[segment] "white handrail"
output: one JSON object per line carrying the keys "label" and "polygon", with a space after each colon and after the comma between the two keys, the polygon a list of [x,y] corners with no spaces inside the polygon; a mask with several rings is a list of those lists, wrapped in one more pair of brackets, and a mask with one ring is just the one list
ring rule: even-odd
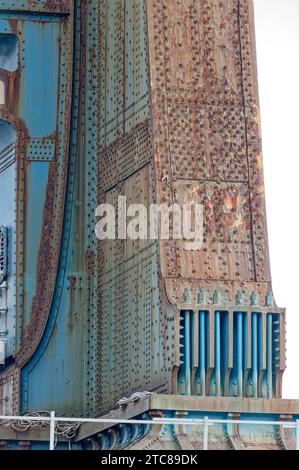
{"label": "white handrail", "polygon": [[79,423],[120,424],[163,425],[167,424],[174,425],[203,426],[204,428],[204,450],[208,450],[208,427],[217,424],[236,424],[259,425],[270,425],[279,426],[286,428],[296,429],[296,450],[299,450],[299,419],[290,422],[282,421],[256,420],[224,419],[209,418],[208,416],[199,419],[173,418],[154,418],[151,420],[133,419],[129,420],[109,418],[76,418],[56,417],[55,412],[51,411],[50,416],[10,416],[0,415],[0,421],[20,421],[45,422],[50,424],[50,431],[49,446],[50,450],[54,450],[55,446],[55,433],[56,423]]}

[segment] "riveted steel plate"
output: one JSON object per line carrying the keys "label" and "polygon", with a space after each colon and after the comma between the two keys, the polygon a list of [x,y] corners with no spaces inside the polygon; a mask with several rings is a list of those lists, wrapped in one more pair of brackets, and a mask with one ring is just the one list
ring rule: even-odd
{"label": "riveted steel plate", "polygon": [[72,0],[0,0],[0,12],[2,11],[21,12],[48,13],[69,14],[71,9]]}
{"label": "riveted steel plate", "polygon": [[32,137],[29,141],[27,153],[27,160],[36,161],[54,161],[55,157],[55,143],[56,145],[55,139],[41,139],[35,138],[34,140]]}

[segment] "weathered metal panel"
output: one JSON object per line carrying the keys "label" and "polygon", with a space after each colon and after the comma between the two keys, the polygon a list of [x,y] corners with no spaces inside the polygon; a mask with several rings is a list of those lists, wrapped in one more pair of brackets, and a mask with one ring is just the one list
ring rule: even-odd
{"label": "weathered metal panel", "polygon": [[[68,95],[72,82],[70,78],[71,67],[70,54],[72,50],[72,25],[70,21],[66,22],[58,20],[57,24],[59,35],[56,40],[51,38],[50,43],[54,41],[60,47],[57,51],[59,62],[59,91],[55,101],[57,105],[56,113],[58,121],[56,125],[57,132],[55,156],[56,162],[50,163],[49,170],[49,180],[47,190],[47,201],[44,207],[44,217],[50,215],[52,209],[49,203],[54,204],[57,209],[61,207],[62,212],[56,214],[60,218],[59,223],[53,226],[57,233],[56,246],[51,262],[53,269],[56,265],[58,270],[50,283],[52,290],[49,300],[44,332],[43,328],[39,328],[40,339],[32,356],[22,369],[21,376],[21,410],[49,407],[55,401],[57,409],[81,413],[84,406],[83,401],[83,377],[84,361],[80,362],[84,345],[84,329],[79,328],[84,314],[82,293],[85,289],[82,262],[78,263],[78,258],[73,256],[67,257],[68,250],[76,250],[76,241],[69,240],[69,232],[71,228],[75,231],[77,211],[72,205],[77,189],[74,188],[75,181],[72,175],[74,168],[69,166],[74,158],[74,150],[70,153],[70,162],[68,158],[69,148],[69,107],[70,103]],[[39,302],[45,303],[45,291],[37,293],[33,301],[33,306],[37,307]],[[40,274],[45,281],[45,261],[40,250],[39,257]],[[41,376],[44,380],[41,388],[38,383]],[[73,125],[76,125],[76,112],[73,116]],[[48,239],[50,232],[45,237],[51,245],[52,239]],[[61,243],[59,227],[63,230]],[[49,165],[43,162],[34,165]],[[56,322],[58,313],[60,313],[59,322]],[[50,221],[55,222],[52,215]],[[70,400],[68,405],[66,396]],[[72,373],[76,368],[76,374]],[[35,318],[34,323],[37,328]]]}
{"label": "weathered metal panel", "polygon": [[[152,163],[152,134],[151,127],[149,65],[146,1],[129,0],[130,1],[100,1],[101,54],[100,59],[100,68],[104,73],[100,78],[105,98],[101,98],[100,116],[99,195],[100,202],[111,203],[117,208],[117,199],[119,195],[126,196],[127,205],[135,203],[148,205],[155,201],[155,178]],[[106,411],[111,408],[120,395],[128,395],[141,389],[167,388],[167,373],[170,369],[171,353],[166,357],[165,333],[169,327],[168,317],[163,312],[162,286],[159,281],[159,258],[157,242],[149,240],[113,240],[102,242],[100,246],[100,270],[99,335],[98,341],[99,361],[99,371],[97,381],[99,410]]]}
{"label": "weathered metal panel", "polygon": [[[282,374],[285,366],[284,345],[284,311],[277,308],[272,298],[264,198],[256,70],[251,2],[235,0],[121,0],[27,1],[0,1],[0,38],[11,41],[12,59],[2,58],[0,73],[0,119],[13,125],[16,135],[3,145],[12,145],[0,158],[0,185],[11,185],[16,171],[15,191],[5,202],[5,211],[0,212],[0,225],[9,225],[11,234],[11,268],[7,293],[10,312],[6,362],[0,383],[1,394],[11,393],[4,410],[55,409],[63,415],[96,415],[110,410],[121,397],[143,389],[198,394],[280,397]],[[99,203],[110,202],[117,206],[118,195],[127,196],[127,203],[174,203],[195,202],[204,204],[204,244],[201,252],[188,252],[179,241],[123,240],[97,241],[94,232],[96,223],[95,208]],[[200,351],[206,355],[203,368],[199,358]],[[200,315],[204,320],[202,330],[198,322]]]}
{"label": "weathered metal panel", "polygon": [[[253,293],[261,307],[265,305],[264,300],[271,289],[271,282],[265,210],[254,35],[252,4],[248,1],[228,0],[223,2],[186,0],[170,0],[163,2],[152,0],[146,3],[148,12],[152,117],[157,199],[168,204],[190,202],[202,204],[204,208],[204,237],[202,250],[197,252],[187,251],[180,241],[160,241],[161,270],[167,294],[172,303],[177,305],[186,304],[178,310],[175,320],[178,344],[180,335],[188,335],[180,343],[189,368],[188,350],[189,334],[188,320],[182,333],[182,317],[187,318],[191,310],[183,297],[187,289],[190,304],[198,302],[199,292],[203,290],[205,298],[203,310],[221,313],[233,308],[243,323],[236,324],[229,342],[233,352],[233,369],[230,373],[230,385],[224,394],[249,393],[250,383],[242,389],[243,378],[251,374],[246,365],[241,367],[241,362],[246,360],[247,329],[244,323]],[[274,345],[264,323],[261,335],[263,340],[261,356],[263,360],[260,373],[258,395],[272,397],[272,362],[269,358]],[[217,364],[214,354],[217,350],[216,331],[213,314],[210,320],[209,342],[211,362],[207,371],[207,394],[219,393],[216,382]],[[284,353],[278,350],[279,362],[276,378],[280,376]],[[179,369],[178,381],[187,380],[185,365]],[[175,374],[182,360],[177,349]],[[186,394],[190,393],[187,381],[184,385]],[[236,306],[241,295],[240,310]],[[215,291],[220,300],[214,301]],[[274,392],[280,394],[279,385]],[[192,309],[198,313],[200,307]],[[282,313],[281,325],[285,319]]]}
{"label": "weathered metal panel", "polygon": [[[12,184],[10,193],[13,199],[15,221],[10,221],[11,242],[10,251],[12,268],[9,280],[14,283],[8,291],[13,291],[14,299],[9,302],[13,311],[8,317],[11,324],[7,354],[11,361],[16,357],[16,365],[12,369],[14,377],[18,378],[21,364],[27,361],[34,353],[48,318],[52,294],[54,289],[64,202],[64,190],[66,175],[68,132],[68,117],[69,113],[67,91],[70,84],[71,61],[69,57],[71,41],[71,23],[65,22],[60,13],[67,13],[67,2],[53,2],[51,8],[47,2],[27,2],[10,2],[2,2],[0,14],[0,40],[5,42],[7,37],[17,38],[17,67],[6,67],[5,61],[0,72],[0,79],[4,85],[4,101],[0,108],[1,118],[11,123],[16,131],[15,141],[16,171],[17,186],[14,194]],[[8,397],[7,409],[12,408],[19,402],[18,383],[14,382],[12,393]],[[8,171],[14,171],[11,165],[1,176],[5,183],[9,183]],[[9,382],[10,369],[2,379]],[[4,205],[5,212],[9,210],[9,198]],[[24,410],[28,406],[28,397],[23,393],[25,397]],[[29,406],[34,407],[34,401]]]}
{"label": "weathered metal panel", "polygon": [[3,195],[5,194],[6,201],[5,205],[0,203],[1,243],[0,293],[0,307],[1,311],[0,318],[0,337],[3,357],[1,359],[1,363],[5,362],[5,357],[13,354],[15,350],[15,280],[15,266],[13,256],[15,241],[15,191],[16,181],[15,149],[13,145],[12,156],[0,170],[0,187]]}
{"label": "weathered metal panel", "polygon": [[43,13],[68,14],[71,10],[72,0],[13,0],[15,1],[8,0],[4,0],[0,2],[0,11],[23,12]]}
{"label": "weathered metal panel", "polygon": [[[257,95],[252,94],[247,76],[255,75],[252,34],[252,20],[247,2],[229,1],[219,4],[215,2],[198,2],[189,0],[182,2],[168,1],[163,4],[153,1],[148,2],[150,30],[150,48],[152,77],[153,113],[159,115],[154,119],[158,177],[160,182],[167,174],[171,189],[163,183],[159,187],[159,198],[180,203],[184,192],[177,191],[177,180],[184,180],[186,188],[194,189],[194,200],[205,205],[205,240],[201,263],[197,262],[192,253],[186,264],[195,266],[192,276],[180,272],[180,265],[173,270],[171,248],[176,257],[186,257],[186,253],[170,244],[163,247],[162,257],[165,278],[183,275],[187,285],[191,276],[199,280],[232,281],[236,278],[244,282],[259,281],[270,282],[269,263],[265,246],[267,240],[263,196],[261,189],[262,174],[257,155],[249,154],[248,146],[259,145],[260,133],[256,124],[257,114]],[[223,246],[223,229],[231,233],[234,239],[230,247]],[[227,272],[224,262],[227,255],[231,257],[235,272]],[[204,190],[205,197],[200,196],[193,181],[198,179],[198,183]],[[251,104],[244,101],[243,87],[251,94]],[[214,213],[222,226],[209,225]],[[239,195],[235,188],[237,182],[244,183],[243,190]],[[211,259],[211,250],[216,255],[218,267]],[[206,266],[205,273],[197,273],[198,266]],[[243,67],[245,52],[240,51],[246,45],[246,68]],[[258,237],[252,238],[252,231],[260,231]],[[244,40],[240,44],[240,32],[242,28]],[[177,292],[175,296],[177,302],[181,293]],[[242,212],[239,212],[239,200],[242,207]],[[263,260],[256,260],[262,254]],[[238,18],[241,10],[242,21]],[[251,132],[248,136],[248,126]],[[269,284],[263,288],[269,289]]]}

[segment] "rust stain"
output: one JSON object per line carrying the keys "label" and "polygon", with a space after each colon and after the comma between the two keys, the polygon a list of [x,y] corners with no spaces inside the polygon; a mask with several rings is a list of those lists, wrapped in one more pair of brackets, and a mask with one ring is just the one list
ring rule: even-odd
{"label": "rust stain", "polygon": [[42,2],[42,3],[35,0],[27,0],[27,4],[29,8],[32,8],[39,11],[56,12],[60,12],[65,13],[70,11],[70,1],[72,0],[46,0]]}
{"label": "rust stain", "polygon": [[11,18],[10,18],[7,20],[10,27],[10,31],[11,33],[16,35],[17,36],[19,35],[19,31],[18,26],[19,28],[19,20]]}
{"label": "rust stain", "polygon": [[52,277],[49,278],[49,273],[53,273],[53,258],[49,256],[51,243],[52,233],[54,229],[52,222],[54,206],[55,188],[57,180],[57,165],[54,161],[49,164],[49,174],[46,192],[46,204],[43,211],[42,240],[38,255],[37,278],[37,287],[36,294],[33,300],[30,321],[23,334],[22,348],[17,355],[17,363],[21,363],[26,355],[30,350],[37,336],[42,334],[44,321],[49,304],[51,293],[56,280]]}
{"label": "rust stain", "polygon": [[9,72],[2,69],[0,72],[0,80],[4,83],[5,91],[5,105],[3,105],[0,113],[5,120],[6,116],[12,115],[14,120],[19,114],[20,82],[21,78],[20,69],[16,72]]}
{"label": "rust stain", "polygon": [[95,270],[95,256],[93,252],[89,249],[85,251],[85,267],[87,274],[93,274]]}

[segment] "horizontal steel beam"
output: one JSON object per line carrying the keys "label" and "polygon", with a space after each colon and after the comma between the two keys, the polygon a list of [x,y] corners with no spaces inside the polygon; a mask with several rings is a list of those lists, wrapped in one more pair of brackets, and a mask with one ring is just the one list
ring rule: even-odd
{"label": "horizontal steel beam", "polygon": [[264,414],[268,413],[285,414],[290,414],[299,415],[299,400],[275,399],[257,399],[245,398],[223,397],[178,396],[172,395],[153,395],[150,396],[150,410],[169,410],[194,411],[226,412],[251,413],[255,413]]}

